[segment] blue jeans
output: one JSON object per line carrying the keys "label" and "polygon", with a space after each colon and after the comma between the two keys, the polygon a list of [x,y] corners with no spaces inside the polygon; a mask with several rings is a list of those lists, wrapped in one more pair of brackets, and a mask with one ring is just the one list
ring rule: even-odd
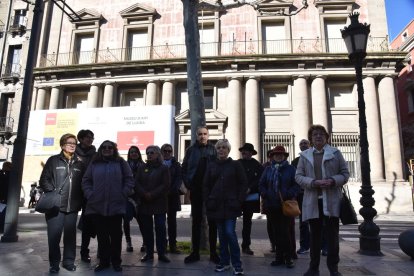
{"label": "blue jeans", "polygon": [[219,236],[220,248],[220,265],[230,265],[230,258],[233,267],[241,267],[242,265],[240,258],[240,250],[236,233],[235,229],[236,225],[236,218],[221,220],[217,221],[217,227]]}
{"label": "blue jeans", "polygon": [[156,244],[156,248],[159,256],[165,255],[166,251],[167,238],[166,233],[166,214],[165,213],[161,214],[153,214],[155,215],[140,214],[142,221],[143,230],[142,232],[144,244],[146,247],[146,255],[153,255],[154,251],[154,233],[153,235],[154,230],[153,226],[155,223]]}

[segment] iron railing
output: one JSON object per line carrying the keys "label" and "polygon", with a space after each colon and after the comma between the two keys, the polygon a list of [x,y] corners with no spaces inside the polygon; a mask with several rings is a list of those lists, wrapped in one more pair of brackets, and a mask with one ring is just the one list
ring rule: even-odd
{"label": "iron railing", "polygon": [[14,119],[11,117],[0,117],[0,133],[12,133],[13,131]]}
{"label": "iron railing", "polygon": [[[255,40],[219,42],[205,43],[201,43],[200,47],[201,57],[260,55],[293,54],[330,53],[347,53],[346,47],[342,38],[322,40],[320,38],[310,39],[302,39],[255,41]],[[161,45],[143,47],[108,49],[99,50],[53,54],[42,55],[40,62],[40,67],[67,66],[81,64],[108,63],[132,61],[155,60],[181,58],[186,58],[186,48],[185,44],[167,44]],[[387,37],[369,37],[367,52],[386,52],[390,51]]]}
{"label": "iron railing", "polygon": [[289,154],[288,161],[290,162],[295,158],[294,147],[294,135],[290,134],[274,133],[264,133],[262,137],[262,163],[265,163],[267,160],[267,152],[272,149],[278,145],[280,145],[284,146],[286,150]]}
{"label": "iron railing", "polygon": [[16,15],[18,16],[12,16],[11,18],[10,32],[22,31],[26,29],[27,25],[28,18],[26,16],[20,15]]}
{"label": "iron railing", "polygon": [[21,74],[21,65],[19,64],[9,63],[11,64],[7,64],[3,65],[2,69],[1,76],[2,79],[13,78],[20,78]]}
{"label": "iron railing", "polygon": [[361,181],[360,162],[359,139],[360,139],[359,134],[355,133],[332,133],[330,138],[331,142],[331,145],[339,149],[341,152],[344,158],[348,164],[348,168],[350,173],[349,181],[353,182],[357,182]]}

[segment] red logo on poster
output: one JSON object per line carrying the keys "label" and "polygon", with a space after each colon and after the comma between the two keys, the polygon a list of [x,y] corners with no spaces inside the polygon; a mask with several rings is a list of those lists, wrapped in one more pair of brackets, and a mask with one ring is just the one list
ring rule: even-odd
{"label": "red logo on poster", "polygon": [[46,118],[45,125],[56,125],[56,123],[57,113],[48,113],[47,115],[46,113]]}
{"label": "red logo on poster", "polygon": [[145,151],[146,147],[154,144],[154,131],[121,131],[117,133],[117,139],[118,149],[121,150],[127,150],[132,146],[137,146],[140,150],[141,151]]}

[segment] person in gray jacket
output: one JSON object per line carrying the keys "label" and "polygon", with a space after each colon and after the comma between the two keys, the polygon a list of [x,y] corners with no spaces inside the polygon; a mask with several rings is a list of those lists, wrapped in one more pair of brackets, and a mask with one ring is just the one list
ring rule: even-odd
{"label": "person in gray jacket", "polygon": [[82,180],[82,187],[87,201],[85,215],[91,215],[92,220],[96,227],[100,260],[99,264],[95,267],[95,271],[98,272],[108,268],[111,262],[115,271],[122,271],[121,263],[122,235],[122,219],[126,211],[126,206],[128,197],[131,193],[134,186],[134,181],[132,172],[127,162],[118,153],[117,145],[113,141],[105,140],[100,146],[95,156],[91,162]]}
{"label": "person in gray jacket", "polygon": [[330,146],[327,142],[329,138],[329,134],[323,126],[319,125],[312,125],[308,131],[308,137],[313,147],[300,153],[300,157],[295,178],[297,183],[304,189],[304,193],[302,211],[302,219],[309,222],[311,235],[310,240],[310,263],[309,268],[304,275],[309,276],[319,275],[319,269],[321,246],[321,234],[322,226],[326,227],[325,231],[328,248],[327,265],[331,276],[342,275],[338,272],[339,254],[339,225],[340,203],[342,195],[341,189],[343,185],[347,183],[349,176],[348,166],[341,153],[338,149]]}

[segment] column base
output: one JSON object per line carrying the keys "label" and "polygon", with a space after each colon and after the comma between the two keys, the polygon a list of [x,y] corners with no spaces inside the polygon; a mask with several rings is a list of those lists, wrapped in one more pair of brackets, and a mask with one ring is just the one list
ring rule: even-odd
{"label": "column base", "polygon": [[381,252],[380,247],[380,239],[382,239],[378,236],[374,237],[363,236],[359,236],[360,242],[360,248],[358,252],[359,254],[371,256],[382,256],[385,255]]}

